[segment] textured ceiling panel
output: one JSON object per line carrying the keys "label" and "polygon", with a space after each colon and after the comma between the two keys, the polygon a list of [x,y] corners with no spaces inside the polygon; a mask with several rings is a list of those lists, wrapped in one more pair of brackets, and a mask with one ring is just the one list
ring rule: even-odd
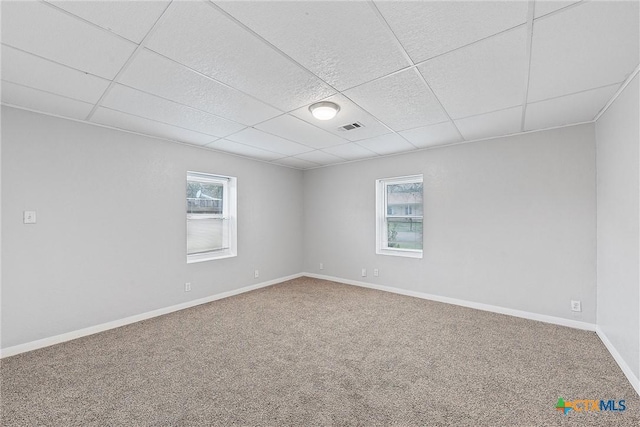
{"label": "textured ceiling panel", "polygon": [[207,75],[232,86],[285,111],[291,110],[336,92],[318,78],[302,69],[212,7],[203,2],[173,2],[169,9],[165,20],[159,25],[147,44],[149,48]]}
{"label": "textured ceiling panel", "polygon": [[388,134],[359,141],[356,143],[367,149],[381,155],[389,154],[413,150],[416,148],[397,134]]}
{"label": "textured ceiling panel", "polygon": [[442,122],[448,119],[436,98],[415,69],[409,69],[357,87],[344,92],[345,95],[385,124],[396,131]]}
{"label": "textured ceiling panel", "polygon": [[248,128],[240,132],[229,136],[227,139],[260,148],[266,150],[281,154],[284,156],[290,156],[310,151],[313,149],[301,144],[251,128]]}
{"label": "textured ceiling panel", "polygon": [[601,88],[587,91],[530,104],[527,105],[525,117],[525,130],[541,129],[550,127],[582,122],[593,120],[595,116],[600,110],[614,94],[620,85],[617,84]]}
{"label": "textured ceiling panel", "polygon": [[349,143],[328,148],[321,150],[327,153],[337,156],[346,160],[355,160],[374,157],[378,154],[361,146],[356,143]]}
{"label": "textured ceiling panel", "polygon": [[283,115],[255,126],[257,129],[315,148],[322,148],[345,143],[348,141],[316,127],[296,117],[289,115]]}
{"label": "textured ceiling panel", "polygon": [[438,57],[423,64],[418,67],[445,108],[454,119],[502,109],[521,104],[524,96],[526,69],[526,28],[520,28],[506,32],[473,45]]}
{"label": "textured ceiling panel", "polygon": [[84,119],[89,113],[94,105],[71,99],[4,81],[2,81],[2,103],[9,104],[30,109],[77,119]]}
{"label": "textured ceiling panel", "polygon": [[288,158],[283,158],[275,161],[275,163],[296,168],[301,169],[306,169],[320,166],[319,164],[301,159],[296,157],[286,157]]}
{"label": "textured ceiling panel", "polygon": [[136,45],[69,15],[45,3],[29,1],[17,2],[2,2],[2,43],[104,78],[112,79],[134,51]]}
{"label": "textured ceiling panel", "polygon": [[[310,112],[308,106],[302,107],[290,113],[307,122],[319,127],[340,137],[352,141],[368,138],[385,134],[391,131],[368,113],[359,107],[343,95],[338,94],[324,100],[336,103],[340,106],[340,110],[337,116],[333,119],[325,121],[318,120],[313,117]],[[363,127],[348,131],[340,130],[339,127],[347,124],[359,122]]]}
{"label": "textured ceiling panel", "polygon": [[223,137],[244,128],[244,126],[201,111],[197,110],[120,85],[115,85],[101,104],[106,107],[138,116],[218,137]]}
{"label": "textured ceiling panel", "polygon": [[462,141],[462,138],[451,121],[428,126],[416,128],[400,132],[401,135],[415,146],[421,148],[458,142]]}
{"label": "textured ceiling panel", "polygon": [[621,82],[632,72],[639,62],[639,2],[609,2],[594,1],[586,2],[535,21],[533,31],[530,82],[527,102],[532,102]]}
{"label": "textured ceiling panel", "polygon": [[93,122],[131,131],[172,140],[199,145],[204,145],[210,143],[215,137],[197,132],[147,119],[100,107],[96,111],[92,117]]}
{"label": "textured ceiling panel", "polygon": [[1,53],[2,57],[2,69],[1,74],[3,80],[12,82],[82,101],[96,103],[109,85],[109,81],[44,59],[3,45]]}
{"label": "textured ceiling panel", "polygon": [[574,0],[570,1],[558,0],[535,0],[535,10],[534,17],[538,18],[578,2]]}
{"label": "textured ceiling panel", "polygon": [[123,84],[214,114],[247,125],[253,125],[282,113],[278,110],[241,92],[240,92],[157,54],[147,50],[142,50],[123,73],[119,80]]}
{"label": "textured ceiling panel", "polygon": [[168,1],[84,1],[46,1],[73,14],[122,36],[136,43],[140,43],[170,2]]}
{"label": "textured ceiling panel", "polygon": [[245,1],[217,2],[223,9],[305,67],[339,90],[343,90],[384,75],[410,65],[409,61],[404,57],[393,35],[384,24],[369,3],[363,1],[347,2],[293,2],[271,1],[267,2]]}
{"label": "textured ceiling panel", "polygon": [[510,1],[419,1],[408,2],[394,1],[377,1],[376,4],[411,57],[416,63],[469,44],[526,22],[527,18],[527,2],[520,0]]}
{"label": "textured ceiling panel", "polygon": [[520,132],[522,116],[522,106],[466,118],[454,121],[456,125],[466,140],[470,140],[510,134]]}
{"label": "textured ceiling panel", "polygon": [[315,150],[317,151],[313,151],[295,156],[295,157],[303,160],[308,161],[322,165],[325,165],[342,162],[345,160],[334,155],[324,152],[320,150]]}
{"label": "textured ceiling panel", "polygon": [[283,157],[283,155],[255,147],[224,139],[219,139],[207,145],[207,147],[240,155],[269,161],[278,159]]}

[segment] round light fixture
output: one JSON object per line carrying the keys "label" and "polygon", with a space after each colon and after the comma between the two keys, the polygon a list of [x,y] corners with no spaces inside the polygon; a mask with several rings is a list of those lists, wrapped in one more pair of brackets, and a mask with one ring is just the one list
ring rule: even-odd
{"label": "round light fixture", "polygon": [[340,109],[339,105],[332,102],[324,101],[310,105],[309,109],[313,116],[319,120],[330,120],[336,116]]}

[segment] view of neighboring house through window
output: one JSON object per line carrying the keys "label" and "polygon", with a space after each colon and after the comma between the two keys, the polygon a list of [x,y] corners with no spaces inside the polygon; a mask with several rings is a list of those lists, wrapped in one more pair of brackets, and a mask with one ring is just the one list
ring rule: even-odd
{"label": "view of neighboring house through window", "polygon": [[377,210],[376,219],[377,225],[376,234],[377,254],[422,258],[423,250],[423,175],[414,175],[410,176],[382,179],[376,180],[376,202]]}
{"label": "view of neighboring house through window", "polygon": [[196,172],[187,172],[186,201],[187,243],[187,263],[237,256],[236,212],[236,178]]}

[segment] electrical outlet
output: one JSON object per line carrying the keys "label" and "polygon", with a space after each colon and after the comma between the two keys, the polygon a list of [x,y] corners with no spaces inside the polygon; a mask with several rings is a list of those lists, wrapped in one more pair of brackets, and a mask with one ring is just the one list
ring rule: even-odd
{"label": "electrical outlet", "polygon": [[361,275],[362,277],[366,277],[367,275],[367,273],[366,268],[362,268]]}
{"label": "electrical outlet", "polygon": [[187,282],[186,284],[185,282],[185,292],[190,292],[191,290],[191,283]]}
{"label": "electrical outlet", "polygon": [[581,302],[579,301],[572,300],[571,303],[571,310],[575,312],[581,312]]}
{"label": "electrical outlet", "polygon": [[255,270],[254,274],[254,278],[259,278],[259,270]]}
{"label": "electrical outlet", "polygon": [[323,263],[320,263],[319,265],[319,269],[322,270],[324,269],[324,267]]}
{"label": "electrical outlet", "polygon": [[36,212],[34,211],[24,211],[23,214],[23,223],[26,224],[35,224],[36,222]]}
{"label": "electrical outlet", "polygon": [[376,277],[380,276],[379,275],[379,271],[377,268],[373,270],[373,275]]}

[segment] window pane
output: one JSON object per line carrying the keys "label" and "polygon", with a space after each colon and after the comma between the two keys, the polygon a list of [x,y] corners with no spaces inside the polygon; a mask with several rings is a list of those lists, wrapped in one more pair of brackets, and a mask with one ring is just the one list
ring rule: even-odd
{"label": "window pane", "polygon": [[196,181],[187,181],[187,214],[222,214],[223,210],[223,204],[222,206],[224,188],[222,183],[204,183]]}
{"label": "window pane", "polygon": [[421,250],[423,246],[423,224],[422,219],[402,218],[389,218],[387,221],[388,243],[388,248],[413,249],[417,249]]}
{"label": "window pane", "polygon": [[395,184],[387,185],[387,215],[406,215],[423,216],[423,183],[408,183],[406,184]]}
{"label": "window pane", "polygon": [[213,251],[223,249],[224,242],[223,235],[223,226],[225,221],[221,218],[204,218],[202,219],[187,219],[187,253],[192,254]]}

